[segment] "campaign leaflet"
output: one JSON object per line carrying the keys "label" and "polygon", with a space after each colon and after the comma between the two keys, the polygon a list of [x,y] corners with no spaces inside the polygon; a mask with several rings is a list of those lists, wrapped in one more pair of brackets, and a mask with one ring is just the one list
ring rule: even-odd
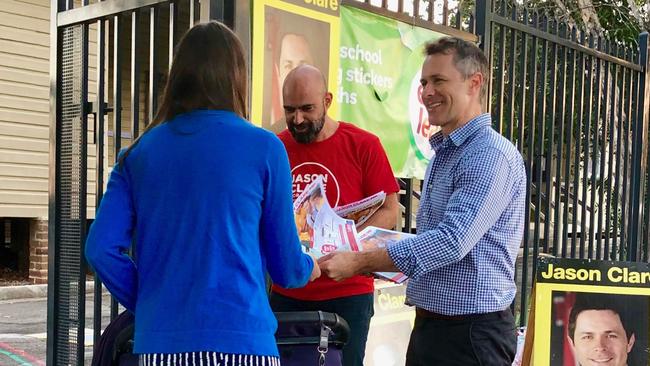
{"label": "campaign leaflet", "polygon": [[[383,229],[377,227],[369,226],[360,232],[358,237],[361,245],[361,250],[369,250],[373,249],[384,248],[400,240],[415,236],[416,235],[407,233]],[[387,279],[398,284],[404,282],[408,277],[400,272],[375,272],[375,275],[381,278]]]}
{"label": "campaign leaflet", "polygon": [[381,191],[373,195],[358,201],[342,206],[336,208],[335,211],[337,215],[343,218],[353,220],[357,225],[361,225],[367,221],[384,203],[386,196],[385,192]]}
{"label": "campaign leaflet", "polygon": [[303,245],[309,248],[313,247],[313,229],[316,218],[322,207],[327,201],[324,189],[322,183],[322,177],[318,177],[304,189],[294,202],[294,216],[297,229],[300,240]]}
{"label": "campaign leaflet", "polygon": [[322,177],[318,177],[299,195],[294,203],[294,214],[299,236],[305,252],[312,254],[318,258],[335,251],[359,251],[355,220],[345,219],[338,216],[328,203],[322,183]]}

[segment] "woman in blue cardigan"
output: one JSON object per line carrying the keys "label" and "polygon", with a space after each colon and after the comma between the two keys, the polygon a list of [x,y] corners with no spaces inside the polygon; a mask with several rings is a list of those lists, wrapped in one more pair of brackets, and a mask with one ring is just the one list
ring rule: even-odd
{"label": "woman in blue cardigan", "polygon": [[[140,354],[141,365],[280,365],[274,335],[277,324],[267,300],[265,276],[267,270],[274,282],[284,287],[301,287],[321,274],[317,264],[301,251],[292,212],[290,167],[283,144],[271,133],[247,122],[247,69],[241,43],[233,32],[221,23],[212,22],[198,25],[189,30],[179,43],[157,116],[140,137],[121,155],[111,174],[106,191],[87,239],[85,252],[87,260],[116,299],[135,315],[135,353]],[[132,259],[127,253],[133,242],[136,256]]]}

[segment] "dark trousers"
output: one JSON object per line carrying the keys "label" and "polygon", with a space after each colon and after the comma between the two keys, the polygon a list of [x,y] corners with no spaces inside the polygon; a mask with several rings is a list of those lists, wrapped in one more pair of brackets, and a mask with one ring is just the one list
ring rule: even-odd
{"label": "dark trousers", "polygon": [[347,321],[351,331],[347,343],[343,349],[343,366],[363,366],[363,362],[370,321],[371,317],[374,315],[373,298],[373,294],[366,294],[321,301],[304,301],[291,298],[272,292],[270,299],[271,308],[276,312],[287,311],[322,311],[336,313]]}
{"label": "dark trousers", "polygon": [[501,312],[472,315],[464,319],[437,319],[416,315],[415,324],[409,343],[406,360],[406,366],[430,366],[434,365],[445,366],[459,365],[466,366],[470,365],[493,366],[510,366],[513,362],[516,350],[516,335],[514,319],[509,309]]}

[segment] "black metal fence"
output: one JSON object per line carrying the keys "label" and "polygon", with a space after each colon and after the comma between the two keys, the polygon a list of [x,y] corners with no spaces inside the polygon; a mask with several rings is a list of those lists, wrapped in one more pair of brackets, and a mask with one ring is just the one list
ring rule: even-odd
{"label": "black metal fence", "polygon": [[[648,75],[648,33],[640,34],[638,46],[622,45],[574,27],[554,17],[523,8],[514,1],[477,1],[477,9],[450,9],[448,1],[371,1],[343,0],[343,4],[362,4],[366,10],[467,39],[477,39],[492,63],[489,110],[493,113],[495,128],[514,142],[525,158],[528,175],[527,226],[517,265],[518,298],[513,306],[523,326],[535,269],[535,259],[540,252],[565,257],[642,261],[648,261],[650,236],[650,186],[648,176],[648,133],[650,94]],[[51,155],[47,364],[55,365],[84,365],[85,291],[88,270],[82,257],[87,221],[87,198],[93,193],[96,205],[101,201],[105,163],[111,163],[121,147],[128,145],[152,118],[174,46],[182,32],[199,19],[223,19],[232,26],[234,19],[247,19],[240,12],[249,10],[249,1],[197,0],[110,0],[91,3],[85,0],[75,8],[72,0],[52,0],[51,45]],[[412,212],[419,196],[418,183],[403,179],[404,230],[413,230]],[[101,286],[94,286],[94,340],[102,329],[101,308]],[[94,192],[87,191],[89,170],[95,174]],[[88,149],[96,149],[95,165],[88,166]],[[249,29],[234,29],[248,39]],[[97,61],[95,65],[88,64],[91,50]],[[116,314],[118,305],[113,302],[111,316]],[[96,88],[89,89],[90,75]]]}
{"label": "black metal fence", "polygon": [[[524,157],[528,177],[526,222],[530,224],[524,234],[520,259],[518,309],[526,309],[539,253],[547,253],[558,257],[632,261],[648,260],[648,242],[644,238],[648,193],[646,185],[648,110],[648,32],[639,35],[639,46],[626,45],[607,40],[603,36],[582,30],[551,15],[528,9],[510,1],[477,2],[484,17],[477,16],[477,30],[482,39],[482,48],[489,55],[492,67],[490,108],[496,129],[515,143]],[[524,324],[527,314],[523,311],[520,322]]]}

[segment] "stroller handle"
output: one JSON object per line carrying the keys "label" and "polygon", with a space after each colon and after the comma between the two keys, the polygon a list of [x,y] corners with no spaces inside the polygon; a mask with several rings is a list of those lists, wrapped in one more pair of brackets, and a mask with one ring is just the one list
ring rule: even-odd
{"label": "stroller handle", "polygon": [[298,311],[296,312],[276,312],[274,313],[278,322],[278,340],[279,344],[295,343],[298,339],[291,340],[291,338],[301,338],[300,342],[304,341],[306,337],[318,337],[321,325],[324,325],[331,329],[330,342],[334,344],[343,345],[347,343],[350,331],[347,321],[337,314],[333,313],[318,311]]}

